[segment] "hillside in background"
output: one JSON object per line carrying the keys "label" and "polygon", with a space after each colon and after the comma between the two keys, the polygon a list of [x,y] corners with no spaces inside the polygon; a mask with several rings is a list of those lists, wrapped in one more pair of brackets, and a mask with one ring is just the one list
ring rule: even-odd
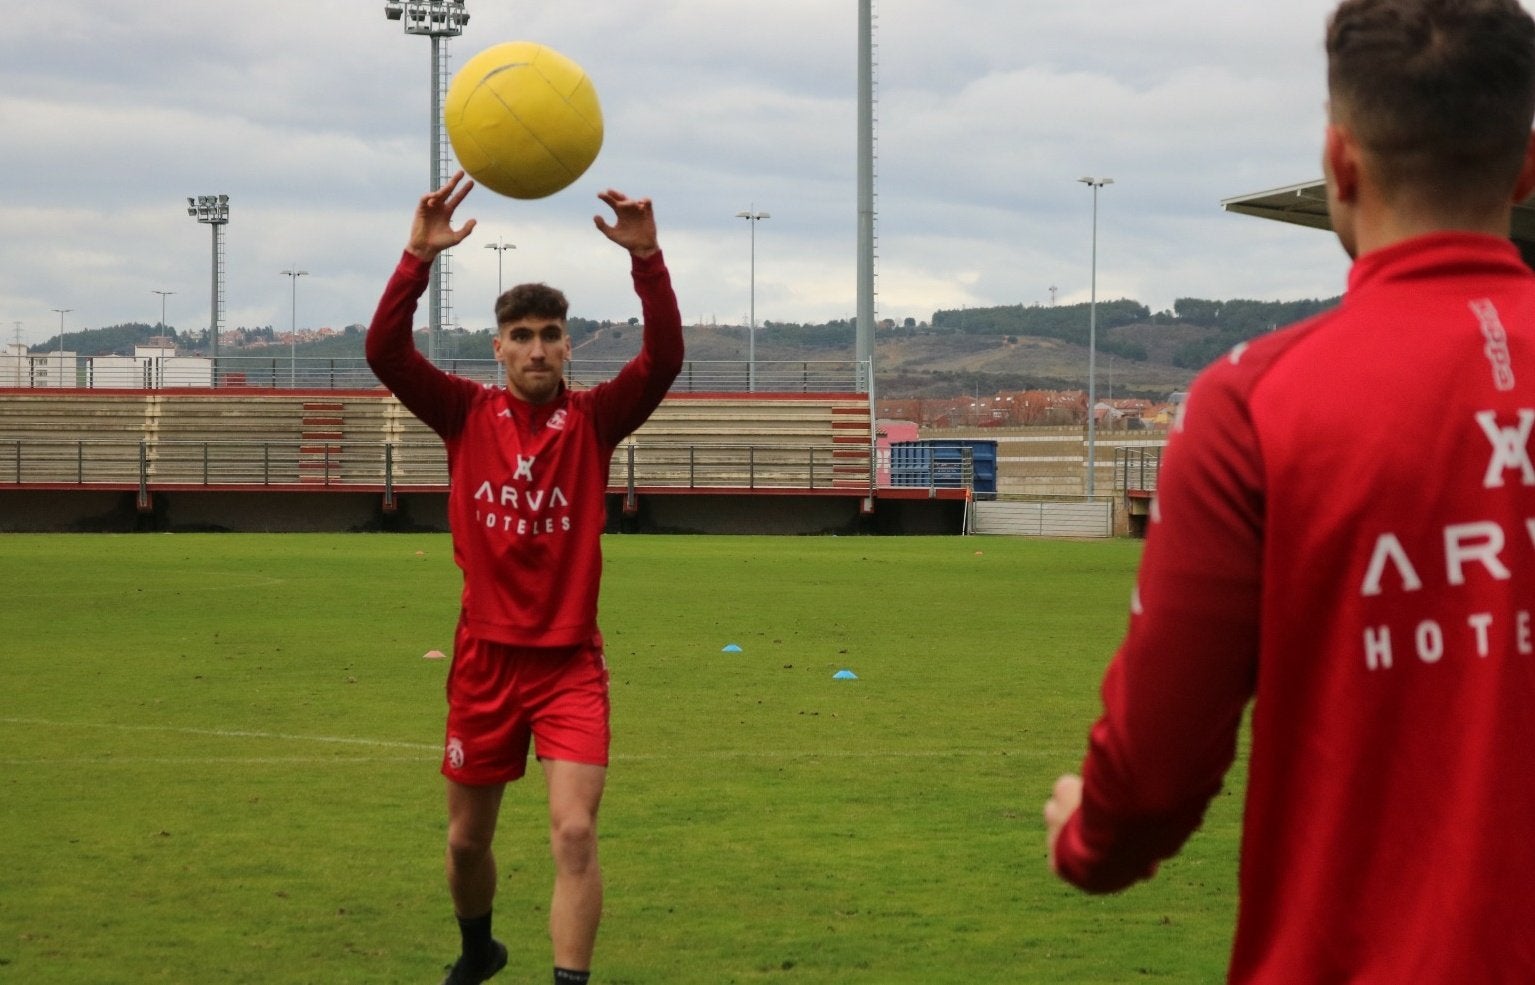
{"label": "hillside in background", "polygon": [[[883,324],[876,336],[877,389],[883,397],[942,397],[1004,390],[1084,388],[1087,379],[1089,310],[1088,304],[939,310],[928,323]],[[1186,387],[1197,371],[1236,344],[1331,308],[1338,299],[1283,302],[1179,299],[1171,310],[1154,313],[1131,299],[1099,302],[1096,315],[1097,383],[1100,394],[1158,399]],[[854,358],[854,329],[848,320],[815,325],[767,322],[757,331],[756,356],[759,363],[786,361],[848,361]],[[63,347],[84,355],[126,354],[155,335],[170,336],[182,353],[205,353],[205,332],[180,332],[138,322],[66,334]],[[623,361],[638,351],[642,329],[637,325],[572,318],[570,324],[577,360]],[[740,362],[748,359],[748,332],[743,326],[695,325],[684,328],[688,359],[701,362]],[[354,325],[324,338],[296,343],[298,357],[362,357],[362,326]],[[438,341],[439,357],[490,358],[490,333],[447,332]],[[268,327],[241,331],[250,348],[221,346],[221,353],[258,355],[277,345],[287,352],[288,338]],[[39,351],[58,348],[57,337],[34,348]]]}

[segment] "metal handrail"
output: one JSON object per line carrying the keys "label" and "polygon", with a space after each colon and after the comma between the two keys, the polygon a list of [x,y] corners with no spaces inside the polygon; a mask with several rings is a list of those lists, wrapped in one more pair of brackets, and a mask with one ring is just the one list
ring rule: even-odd
{"label": "metal handrail", "polygon": [[[154,390],[167,388],[351,390],[379,388],[381,384],[362,357],[301,357],[275,353],[268,355],[219,355],[216,365],[205,357],[73,357],[57,354],[27,355],[22,361],[0,356],[0,387],[43,390],[65,386],[73,388]],[[813,360],[755,361],[755,372],[746,360],[686,360],[671,393],[746,392],[807,394],[867,392],[865,367],[854,359]],[[572,358],[565,363],[566,382],[573,387],[589,387],[613,378],[626,362],[622,360],[591,360]],[[445,371],[482,383],[494,384],[504,379],[504,369],[492,358],[437,357],[436,364]],[[32,361],[46,361],[52,373],[32,372]],[[58,365],[61,360],[72,364],[68,368]]]}
{"label": "metal handrail", "polygon": [[[271,486],[382,489],[390,500],[401,489],[446,487],[449,478],[445,450],[438,439],[379,441],[227,440],[59,439],[31,438],[0,442],[0,484],[12,486],[106,486],[136,489],[142,497],[155,487],[228,487]],[[608,488],[624,490],[632,497],[636,488],[854,490],[870,487],[867,449],[849,446],[742,443],[672,443],[628,440],[614,452]]]}

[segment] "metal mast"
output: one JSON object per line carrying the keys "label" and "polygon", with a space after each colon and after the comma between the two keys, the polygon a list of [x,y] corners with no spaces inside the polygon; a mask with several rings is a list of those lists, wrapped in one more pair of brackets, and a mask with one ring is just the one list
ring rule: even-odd
{"label": "metal mast", "polygon": [[874,25],[873,0],[859,0],[858,99],[858,137],[857,141],[858,171],[857,317],[855,350],[856,360],[867,376],[863,382],[869,394],[872,408],[874,397],[875,240],[875,190],[874,82],[873,33]]}
{"label": "metal mast", "polygon": [[188,215],[196,218],[198,222],[210,225],[212,232],[212,269],[210,334],[209,341],[213,383],[217,386],[218,376],[217,362],[219,336],[222,328],[225,299],[224,285],[225,263],[224,246],[221,229],[229,220],[229,198],[227,194],[188,197]]}
{"label": "metal mast", "polygon": [[[386,19],[401,21],[405,34],[428,36],[431,40],[431,166],[428,189],[440,187],[449,168],[450,145],[446,138],[442,113],[443,97],[450,81],[446,38],[460,36],[469,19],[464,0],[385,0]],[[451,304],[451,275],[450,252],[445,250],[436,257],[431,268],[429,298],[428,359],[435,360],[436,339],[444,324],[450,320]]]}

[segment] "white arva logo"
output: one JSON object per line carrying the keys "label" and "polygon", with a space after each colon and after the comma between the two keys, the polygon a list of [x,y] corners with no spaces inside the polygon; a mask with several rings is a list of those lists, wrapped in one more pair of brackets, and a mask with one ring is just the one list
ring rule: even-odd
{"label": "white arva logo", "polygon": [[1493,447],[1493,453],[1484,477],[1484,488],[1497,488],[1504,486],[1504,473],[1516,469],[1520,471],[1523,485],[1535,487],[1535,465],[1530,458],[1529,443],[1532,431],[1535,427],[1535,409],[1519,409],[1517,426],[1503,427],[1498,424],[1497,415],[1492,411],[1477,412],[1475,418]]}
{"label": "white arva logo", "polygon": [[465,756],[462,741],[456,737],[451,737],[447,744],[447,759],[451,768],[455,770],[462,769],[465,761]]}

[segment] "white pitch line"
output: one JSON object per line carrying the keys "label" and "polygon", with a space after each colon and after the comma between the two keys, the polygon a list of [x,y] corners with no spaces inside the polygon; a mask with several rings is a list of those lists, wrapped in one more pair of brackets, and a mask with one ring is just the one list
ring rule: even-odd
{"label": "white pitch line", "polygon": [[201,729],[184,727],[77,722],[63,722],[39,719],[0,717],[0,724],[25,725],[67,729],[101,729],[123,731],[156,732],[222,738],[248,738],[274,740],[299,741],[362,746],[376,748],[397,748],[440,752],[441,745],[348,737],[304,735],[244,730]]}
{"label": "white pitch line", "polygon": [[[1010,758],[1029,759],[1043,757],[1047,753],[1034,749],[993,749],[923,750],[850,750],[718,749],[708,752],[691,751],[687,755],[692,758],[719,760],[764,759],[793,760],[883,759]],[[75,723],[36,719],[0,717],[0,724],[25,725],[67,729],[82,728],[145,732],[159,732],[221,738],[243,738],[311,742],[379,748],[395,748],[440,754],[442,745],[346,737],[304,735],[243,730],[223,730],[182,727],[101,723]],[[202,762],[365,762],[369,759],[241,758],[194,757],[166,759],[102,757],[76,760],[46,760],[52,762],[126,763],[131,762],[197,763]],[[675,753],[638,753],[612,753],[611,762],[641,762],[676,759]],[[0,759],[5,765],[27,765],[40,760]],[[403,758],[389,761],[415,761]]]}
{"label": "white pitch line", "polygon": [[86,766],[139,765],[160,765],[193,766],[214,764],[223,765],[332,765],[420,763],[435,761],[435,757],[414,756],[410,757],[337,757],[333,758],[303,757],[111,757],[75,757],[55,759],[0,759],[0,766],[30,767],[37,766],[57,767],[63,765]]}

